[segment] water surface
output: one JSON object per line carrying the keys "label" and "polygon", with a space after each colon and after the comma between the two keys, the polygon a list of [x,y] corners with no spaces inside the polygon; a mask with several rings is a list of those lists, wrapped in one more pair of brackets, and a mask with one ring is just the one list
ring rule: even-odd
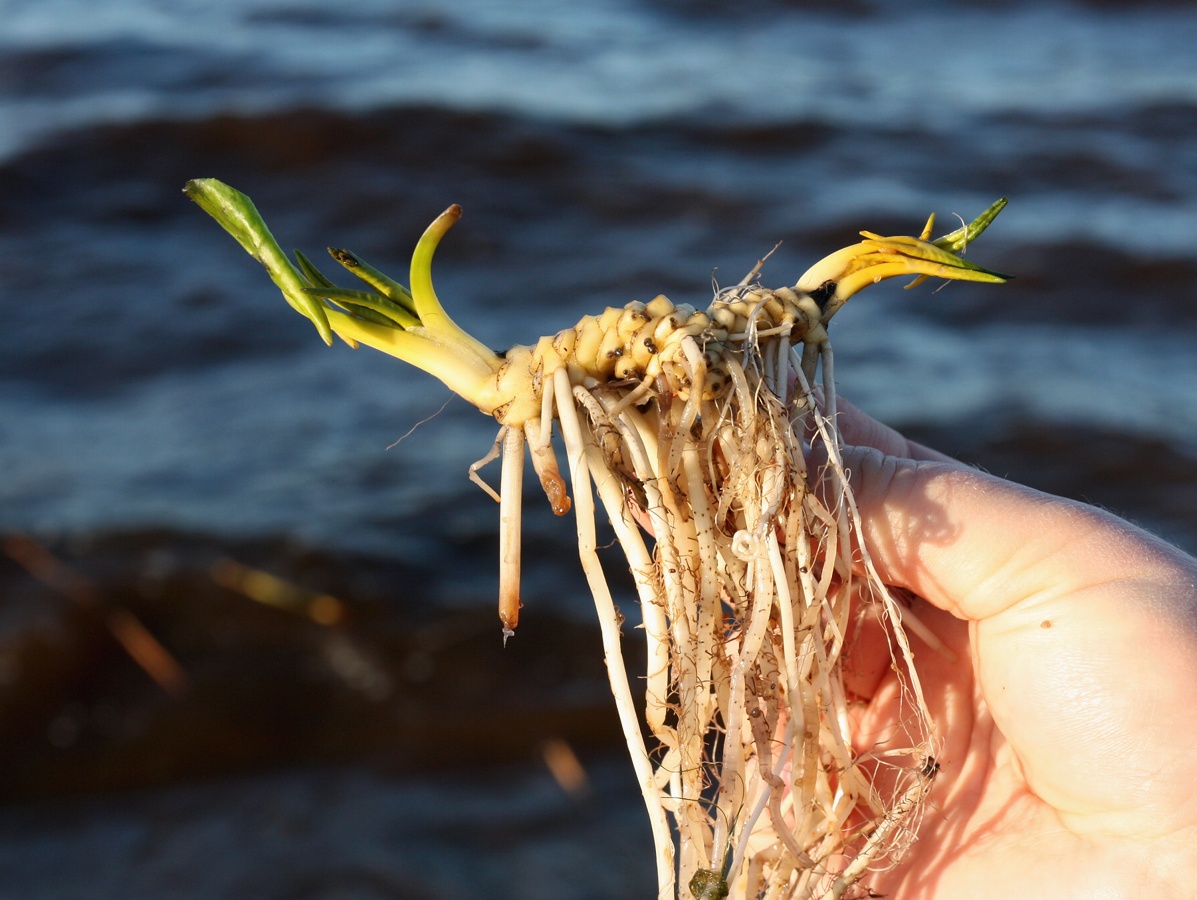
{"label": "water surface", "polygon": [[[1019,278],[1007,286],[879,287],[852,300],[833,328],[841,390],[876,415],[998,473],[1105,505],[1197,550],[1197,331],[1191,286],[1197,270],[1197,8],[1169,3],[817,4],[601,0],[591,3],[355,3],[28,0],[8,4],[0,44],[0,279],[5,339],[0,362],[0,529],[33,534],[124,604],[173,562],[189,597],[200,596],[211,560],[224,555],[262,564],[320,590],[332,584],[391,623],[491,608],[496,507],[465,479],[466,466],[488,450],[495,427],[432,380],[376,353],[325,348],[243,253],[179,192],[188,177],[218,176],[253,196],[285,247],[347,246],[402,279],[411,247],[428,220],[452,201],[467,211],[437,255],[437,288],[453,315],[495,348],[535,340],[603,307],[659,294],[704,306],[714,282],[734,282],[780,240],[764,281],[789,284],[820,255],[853,241],[858,229],[909,234],[935,209],[945,232],[1001,195],[1012,202],[970,256]],[[98,682],[88,666],[33,667],[92,646],[70,606],[5,562],[8,684],[38,702],[3,726],[48,759],[95,735],[113,708],[204,751],[208,726],[170,730],[157,716],[173,708],[132,687],[143,673]],[[588,599],[569,548],[570,529],[532,500],[527,614],[588,623]],[[67,877],[48,865],[26,872],[25,896],[68,896]],[[126,841],[128,820],[116,814],[86,841]],[[51,829],[39,852],[69,856],[77,845]],[[316,556],[362,574],[356,582],[302,562]],[[229,647],[246,640],[242,620],[226,610]],[[153,605],[135,607],[167,635],[169,615]],[[483,873],[474,887],[435,896],[503,891]],[[327,664],[327,639],[309,636],[305,652]],[[552,657],[548,646],[520,636],[518,652]],[[279,743],[267,767],[295,761],[297,752]],[[170,779],[185,781],[199,764],[181,763]],[[214,645],[188,662],[201,675]],[[325,896],[293,885],[276,896]],[[540,896],[513,881],[507,897]],[[178,760],[153,741],[141,752]],[[347,849],[329,838],[330,866]],[[358,765],[366,739],[340,762]],[[275,644],[298,640],[279,625]],[[549,691],[545,711],[566,702]]]}

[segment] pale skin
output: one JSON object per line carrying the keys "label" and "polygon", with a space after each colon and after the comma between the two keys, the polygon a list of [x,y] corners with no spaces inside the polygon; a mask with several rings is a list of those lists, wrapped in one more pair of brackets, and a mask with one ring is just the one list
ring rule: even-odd
{"label": "pale skin", "polygon": [[[839,415],[851,483],[862,518],[864,540],[883,579],[917,595],[912,608],[957,655],[954,661],[915,641],[916,663],[941,742],[938,773],[917,841],[893,870],[864,877],[860,886],[898,900],[933,898],[1189,898],[1197,896],[1197,560],[1105,511],[1038,492],[977,471],[912,442],[844,403]],[[860,699],[858,750],[882,744],[899,711],[889,655],[878,629],[865,629],[846,659],[847,684]]]}

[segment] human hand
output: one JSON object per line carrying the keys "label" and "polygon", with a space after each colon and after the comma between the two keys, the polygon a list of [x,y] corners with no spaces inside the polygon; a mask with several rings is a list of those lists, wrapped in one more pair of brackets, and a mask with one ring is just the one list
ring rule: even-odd
{"label": "human hand", "polygon": [[[839,421],[846,444],[844,457],[861,517],[864,541],[883,580],[918,595],[913,610],[956,655],[955,661],[916,642],[916,664],[941,742],[940,768],[916,842],[893,870],[866,877],[861,885],[896,900],[931,898],[1100,898],[1197,896],[1197,560],[1102,510],[1038,492],[979,472],[907,440],[844,403]],[[858,639],[845,662],[849,688],[863,701],[856,744],[865,750],[899,722],[898,692],[883,639]]]}

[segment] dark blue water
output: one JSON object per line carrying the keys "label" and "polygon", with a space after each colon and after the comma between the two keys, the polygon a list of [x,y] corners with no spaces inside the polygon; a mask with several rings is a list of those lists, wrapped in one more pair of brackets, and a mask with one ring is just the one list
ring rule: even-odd
{"label": "dark blue water", "polygon": [[[453,316],[493,347],[533,341],[603,307],[659,294],[705,306],[713,280],[735,281],[780,239],[763,280],[790,284],[817,257],[853,241],[857,230],[915,233],[934,209],[945,231],[1004,195],[1011,204],[970,255],[1019,279],[1004,287],[958,284],[907,292],[892,283],[863,294],[838,315],[833,333],[841,390],[874,414],[991,470],[1112,507],[1194,550],[1197,546],[1197,302],[1197,8],[1187,3],[743,3],[630,0],[437,3],[111,0],[9,0],[0,32],[0,529],[31,533],[56,546],[128,534],[181,534],[234,547],[279,540],[335,557],[417,568],[404,600],[452,610],[491,606],[495,506],[465,479],[466,466],[489,448],[493,424],[456,401],[393,448],[392,444],[449,398],[440,384],[370,350],[326,349],[239,248],[179,192],[187,178],[217,176],[254,197],[284,247],[347,246],[402,280],[412,243],[436,212],[457,201],[467,213],[437,254],[437,288]],[[569,527],[534,507],[528,527],[553,550],[529,561],[528,603],[585,620],[587,595],[569,573]]]}
{"label": "dark blue water", "polygon": [[734,281],[780,239],[765,279],[791,283],[811,260],[852,240],[857,230],[912,231],[935,209],[946,227],[1005,194],[1012,202],[975,257],[1023,278],[1005,289],[965,286],[906,294],[893,284],[861,296],[836,323],[842,388],[884,419],[951,426],[1012,415],[1157,437],[1187,452],[1197,447],[1197,370],[1190,289],[1197,246],[1197,10],[1179,6],[856,4],[841,13],[776,4],[601,2],[574,9],[550,3],[356,4],[350,12],[315,3],[39,3],[10,4],[0,45],[0,276],[5,298],[5,346],[0,362],[0,523],[42,531],[167,524],[224,532],[295,532],[314,542],[400,553],[391,526],[410,509],[442,509],[473,493],[462,472],[488,445],[488,425],[457,403],[398,448],[385,449],[448,397],[437,384],[367,352],[324,351],[237,248],[177,193],[186,177],[218,176],[253,195],[285,246],[347,245],[400,275],[422,225],[451,201],[465,205],[466,217],[438,256],[438,287],[454,314],[494,347],[532,340],[600,307],[658,293],[704,304],[712,276]]}

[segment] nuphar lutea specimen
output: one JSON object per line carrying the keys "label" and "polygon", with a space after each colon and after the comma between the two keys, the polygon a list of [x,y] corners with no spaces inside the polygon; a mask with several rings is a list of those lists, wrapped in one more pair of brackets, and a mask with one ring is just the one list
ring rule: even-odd
{"label": "nuphar lutea specimen", "polygon": [[[355,290],[336,286],[300,253],[292,265],[247,197],[211,179],[191,181],[185,190],[259,261],[293,307],[312,321],[327,344],[335,333],[353,348],[363,343],[424,369],[500,423],[497,440],[483,463],[501,454],[501,486],[496,495],[471,468],[470,476],[498,499],[501,554],[499,612],[505,640],[518,624],[522,478],[527,454],[555,512],[574,512],[582,564],[596,604],[610,683],[655,840],[659,898],[846,897],[865,890],[864,874],[892,862],[913,837],[937,767],[930,719],[913,664],[908,629],[934,640],[882,584],[856,534],[858,516],[840,459],[828,321],[861,288],[894,276],[1000,282],[1005,279],[958,256],[1002,209],[1001,200],[967,226],[931,241],[932,216],[920,237],[873,235],[816,263],[793,287],[767,289],[754,282],[759,266],[739,284],[720,290],[705,312],[658,298],[604,311],[537,343],[496,353],[462,330],[444,311],[433,289],[430,268],[435,248],[462,211],[451,206],[423,233],[411,260],[409,289],[345,250],[329,252],[364,284]],[[905,719],[883,744],[855,750],[841,663],[846,639],[865,614],[885,622]],[[621,650],[621,620],[596,552],[596,496],[624,552],[638,591],[647,650],[644,709],[638,711]],[[818,447],[821,471],[808,479],[807,451]],[[568,482],[559,469],[554,429],[567,464]]]}

